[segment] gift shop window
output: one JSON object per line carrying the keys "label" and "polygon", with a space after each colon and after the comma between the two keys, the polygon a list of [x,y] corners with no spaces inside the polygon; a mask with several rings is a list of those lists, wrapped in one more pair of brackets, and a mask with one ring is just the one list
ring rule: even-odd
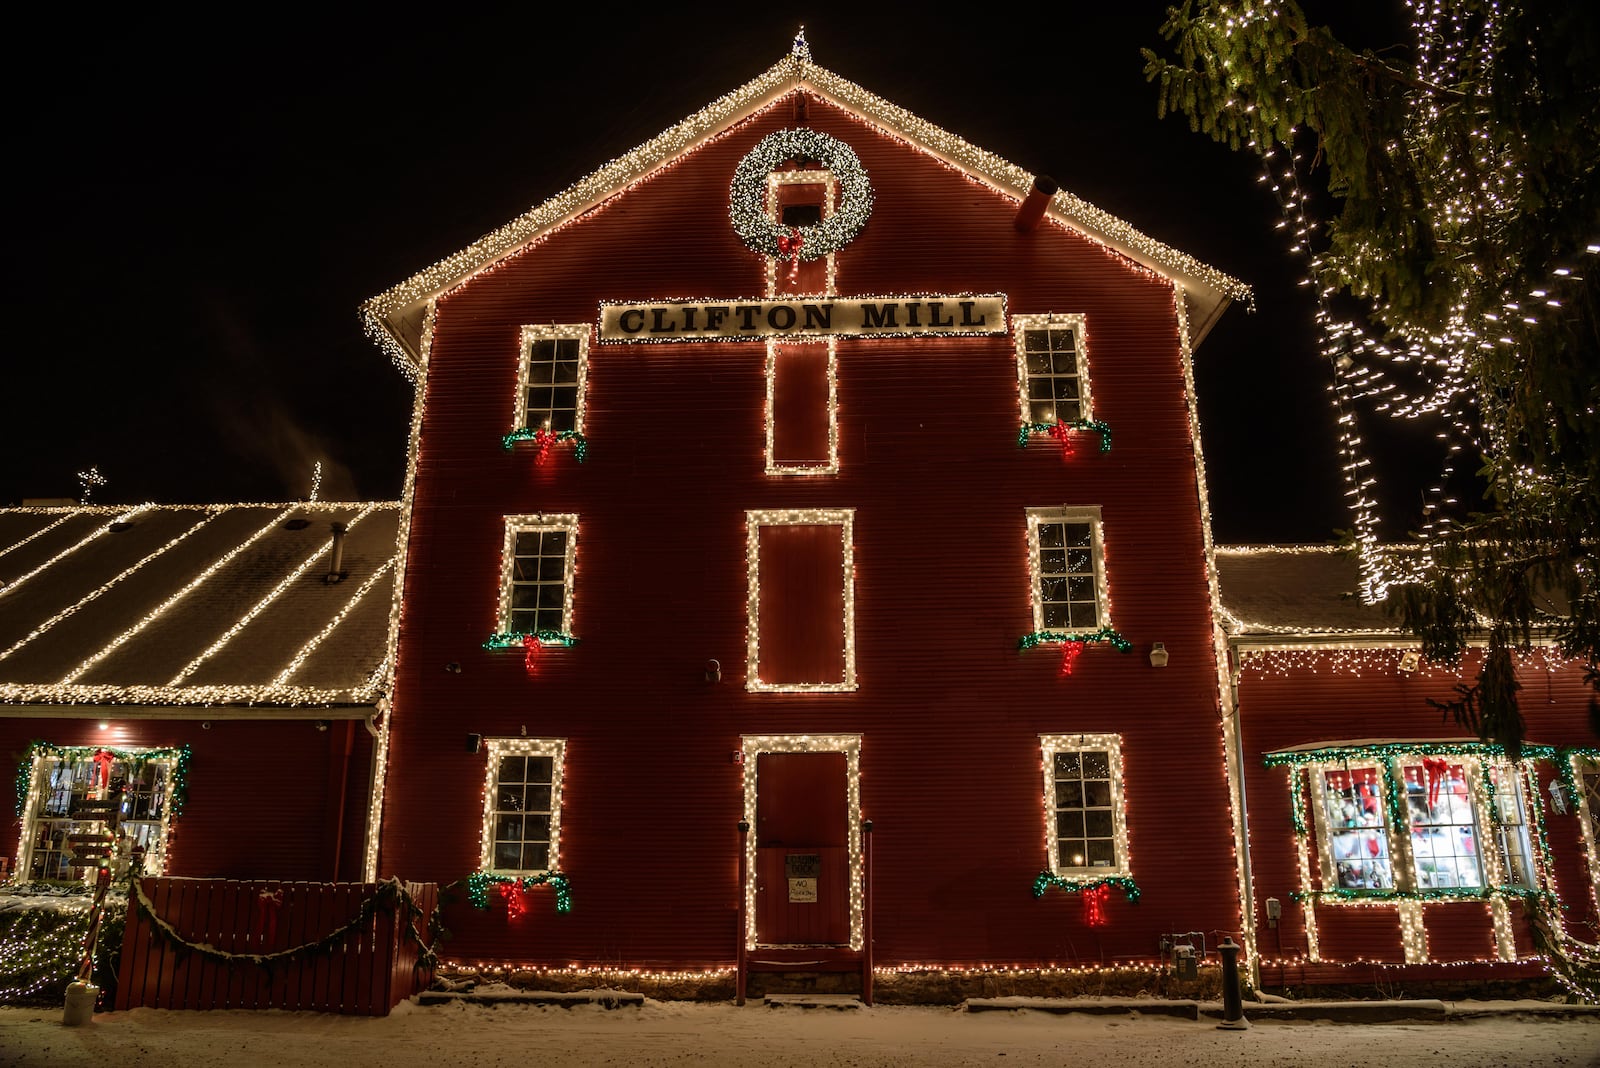
{"label": "gift shop window", "polygon": [[1092,634],[1110,626],[1101,545],[1099,508],[1030,509],[1027,514],[1035,631],[1069,634]]}
{"label": "gift shop window", "polygon": [[574,559],[577,536],[577,515],[507,516],[502,568],[500,628],[509,634],[559,640],[569,639],[573,598]]}
{"label": "gift shop window", "polygon": [[1584,839],[1587,847],[1592,890],[1600,903],[1600,758],[1574,755],[1570,758],[1574,784],[1577,788],[1579,796],[1575,801],[1579,808]]}
{"label": "gift shop window", "polygon": [[1041,735],[1044,770],[1044,792],[1049,868],[1057,876],[1078,877],[1129,876],[1127,837],[1123,796],[1120,736],[1113,735]]}
{"label": "gift shop window", "polygon": [[24,809],[19,877],[28,880],[70,881],[89,880],[104,862],[117,876],[159,874],[164,870],[167,836],[174,803],[174,781],[179,755],[171,750],[114,750],[73,747],[36,749]]}
{"label": "gift shop window", "polygon": [[1092,419],[1086,360],[1082,345],[1084,316],[1019,316],[1013,318],[1024,424],[1072,423]]}
{"label": "gift shop window", "polygon": [[487,740],[488,776],[485,788],[482,869],[507,876],[541,874],[556,869],[559,852],[560,815],[565,739],[504,738]]}
{"label": "gift shop window", "polygon": [[1465,767],[1460,761],[1442,757],[1422,757],[1401,761],[1410,827],[1410,844],[1417,888],[1423,889],[1446,888],[1481,888],[1484,884],[1482,866],[1482,845]]}
{"label": "gift shop window", "polygon": [[1386,890],[1394,888],[1394,872],[1390,860],[1389,831],[1386,823],[1381,770],[1373,765],[1312,771],[1322,796],[1319,808],[1324,832],[1324,879],[1341,888]]}
{"label": "gift shop window", "polygon": [[547,430],[554,433],[582,431],[589,328],[583,325],[523,326],[521,338],[521,356],[513,430]]}
{"label": "gift shop window", "polygon": [[1522,774],[1507,764],[1494,764],[1488,768],[1488,785],[1491,792],[1491,819],[1494,835],[1494,846],[1500,865],[1503,885],[1528,889],[1537,888],[1537,879],[1532,858],[1532,850]]}

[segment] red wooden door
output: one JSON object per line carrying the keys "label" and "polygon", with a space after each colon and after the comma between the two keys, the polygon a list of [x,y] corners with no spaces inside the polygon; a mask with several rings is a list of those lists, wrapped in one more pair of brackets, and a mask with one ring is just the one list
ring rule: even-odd
{"label": "red wooden door", "polygon": [[757,757],[757,873],[756,918],[757,942],[766,945],[843,945],[850,937],[847,764],[844,752],[764,753]]}

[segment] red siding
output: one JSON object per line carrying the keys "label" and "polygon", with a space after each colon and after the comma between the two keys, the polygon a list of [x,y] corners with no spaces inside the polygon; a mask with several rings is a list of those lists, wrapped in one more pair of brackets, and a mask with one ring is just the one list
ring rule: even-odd
{"label": "red siding", "polygon": [[[1154,959],[1163,931],[1237,932],[1238,908],[1194,464],[1171,285],[1070,231],[1050,224],[1024,236],[1011,226],[1016,204],[830,106],[814,104],[810,126],[850,142],[871,174],[877,205],[865,231],[837,255],[841,291],[859,293],[1006,292],[1012,313],[1083,312],[1097,415],[1115,429],[1111,453],[1080,449],[1067,462],[1051,440],[1015,446],[1020,416],[1015,358],[1009,337],[839,342],[840,474],[812,479],[764,475],[764,344],[593,345],[590,355],[586,464],[562,453],[542,466],[498,443],[510,422],[519,326],[528,322],[593,322],[599,299],[764,293],[764,267],[727,226],[726,185],[738,160],[765,134],[788,124],[785,107],[763,113],[442,299],[435,324],[407,574],[381,869],[443,883],[466,876],[477,864],[485,757],[464,751],[464,732],[569,738],[559,866],[573,879],[573,913],[451,915],[452,952],[465,957],[704,966],[734,959],[741,734],[860,733],[862,815],[875,820],[876,947],[880,964]],[[855,508],[857,692],[846,694],[747,693],[745,511],[769,508]],[[1114,732],[1123,737],[1132,869],[1144,895],[1137,908],[1113,897],[1109,927],[1086,929],[1080,902],[1057,890],[1036,901],[1029,888],[1046,861],[1039,734]],[[1032,630],[1024,508],[1102,505],[1113,623],[1136,651],[1090,647],[1065,679],[1052,648],[1017,653],[1017,638]],[[530,677],[520,655],[478,649],[494,627],[503,515],[543,511],[580,515],[573,627],[583,644],[546,653]],[[1170,667],[1153,671],[1145,656],[1153,640],[1171,650]],[[722,661],[721,684],[704,681],[707,659]]]}
{"label": "red siding", "polygon": [[[345,775],[346,722],[334,721],[328,731],[318,731],[310,721],[216,720],[206,729],[197,721],[112,720],[108,731],[100,731],[95,720],[6,720],[0,720],[0,749],[14,768],[26,758],[28,744],[37,738],[58,745],[111,745],[119,748],[191,746],[186,807],[170,824],[166,873],[176,876],[327,881],[359,878],[371,771],[371,736],[357,723],[349,734],[351,750]],[[5,820],[0,849],[15,860],[19,854],[20,820]],[[339,785],[344,782],[342,832]]]}
{"label": "red siding", "polygon": [[759,573],[758,632],[760,636],[759,677],[768,684],[839,684],[845,681],[846,654],[843,525],[785,524],[759,528]]}
{"label": "red siding", "polygon": [[[1477,673],[1477,657],[1469,657],[1458,672],[1426,665],[1414,674],[1378,669],[1356,673],[1334,662],[1335,653],[1327,653],[1285,675],[1247,659],[1241,673],[1239,695],[1251,838],[1251,860],[1257,916],[1265,916],[1265,898],[1276,897],[1285,904],[1280,932],[1264,931],[1261,950],[1269,956],[1295,957],[1305,950],[1302,912],[1289,896],[1300,889],[1287,768],[1263,766],[1264,754],[1297,746],[1334,745],[1355,740],[1461,739],[1469,734],[1427,702],[1451,699],[1454,686]],[[1530,745],[1593,745],[1586,721],[1588,696],[1580,667],[1570,666],[1551,672],[1536,664],[1521,669],[1524,686],[1521,703]],[[1591,942],[1600,926],[1577,813],[1553,814],[1546,805],[1545,823],[1563,920],[1577,937]],[[1317,907],[1320,947],[1324,960],[1402,962],[1397,923],[1390,908],[1354,908],[1328,905]],[[1483,902],[1440,902],[1425,906],[1424,921],[1430,962],[1453,963],[1496,959],[1491,914]],[[1521,904],[1509,905],[1519,957],[1532,954],[1532,942]],[[1308,796],[1302,819],[1311,830],[1313,878],[1320,882],[1315,829]],[[1536,791],[1545,800],[1555,768],[1540,763]]]}

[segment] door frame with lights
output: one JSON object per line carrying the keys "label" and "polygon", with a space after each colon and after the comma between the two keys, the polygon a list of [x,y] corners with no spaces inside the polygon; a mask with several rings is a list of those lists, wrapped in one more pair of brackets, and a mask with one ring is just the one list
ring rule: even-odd
{"label": "door frame with lights", "polygon": [[[844,839],[847,844],[848,870],[846,879],[849,919],[848,947],[858,952],[864,944],[863,852],[860,829],[861,817],[859,782],[861,735],[844,735],[776,735],[746,736],[742,737],[743,803],[744,819],[750,828],[757,827],[759,788],[757,769],[762,754],[839,753],[845,757],[845,787],[846,793]],[[746,834],[746,864],[745,893],[747,925],[744,935],[747,949],[753,950],[763,945],[790,944],[761,942],[758,937],[759,834]]]}

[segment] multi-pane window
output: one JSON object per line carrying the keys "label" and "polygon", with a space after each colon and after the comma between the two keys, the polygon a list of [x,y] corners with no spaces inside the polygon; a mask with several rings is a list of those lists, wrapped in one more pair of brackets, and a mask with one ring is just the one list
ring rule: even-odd
{"label": "multi-pane window", "polygon": [[575,515],[508,516],[504,552],[501,612],[501,626],[505,631],[524,635],[568,631],[570,624],[577,519]]}
{"label": "multi-pane window", "polygon": [[1100,560],[1099,509],[1033,509],[1028,511],[1028,536],[1033,588],[1034,630],[1067,633],[1090,633],[1109,626],[1104,578]]}
{"label": "multi-pane window", "polygon": [[1320,774],[1323,819],[1329,864],[1324,869],[1340,888],[1393,889],[1394,883],[1380,769],[1375,766],[1357,766],[1323,770]]}
{"label": "multi-pane window", "polygon": [[1531,889],[1537,886],[1520,772],[1504,764],[1490,767],[1489,772],[1495,843],[1505,885]]}
{"label": "multi-pane window", "polygon": [[565,740],[510,738],[488,740],[489,773],[485,791],[483,868],[506,874],[538,874],[557,868],[561,790]]}
{"label": "multi-pane window", "polygon": [[547,429],[553,432],[582,431],[588,328],[582,325],[523,327],[520,371],[514,429]]}
{"label": "multi-pane window", "polygon": [[1400,768],[1404,779],[1410,823],[1410,844],[1417,888],[1482,888],[1482,851],[1466,771],[1460,762],[1437,757],[1403,762]]}
{"label": "multi-pane window", "polygon": [[[60,755],[42,755],[36,758],[24,819],[20,876],[32,880],[77,880],[91,877],[103,855],[117,873],[156,874],[162,871],[170,803],[170,783],[176,757],[166,756],[143,757],[138,751],[73,748]],[[109,839],[109,852],[88,848],[91,838]]]}
{"label": "multi-pane window", "polygon": [[1120,738],[1114,735],[1045,735],[1041,736],[1044,764],[1048,851],[1051,871],[1059,875],[1091,877],[1128,874],[1125,819],[1123,811]]}
{"label": "multi-pane window", "polygon": [[1083,316],[1015,316],[1016,344],[1024,421],[1033,424],[1064,423],[1091,419],[1088,383],[1081,341],[1083,329]]}
{"label": "multi-pane window", "polygon": [[1311,765],[1310,772],[1324,888],[1375,891],[1482,891],[1498,887],[1537,889],[1538,881],[1522,769],[1497,757],[1421,753],[1395,745],[1390,753],[1358,763],[1341,758]]}

